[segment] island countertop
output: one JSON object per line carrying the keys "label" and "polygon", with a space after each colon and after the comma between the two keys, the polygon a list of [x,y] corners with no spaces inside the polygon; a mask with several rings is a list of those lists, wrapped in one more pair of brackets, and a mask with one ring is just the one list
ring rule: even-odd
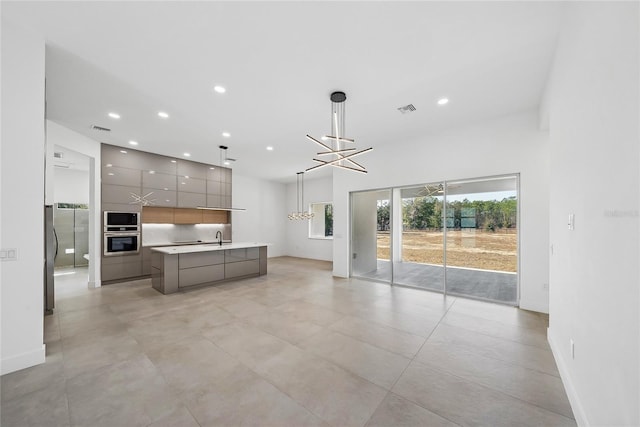
{"label": "island countertop", "polygon": [[175,254],[182,254],[202,252],[249,248],[269,246],[269,243],[249,242],[241,242],[237,243],[224,243],[220,245],[217,243],[183,245],[177,246],[172,246],[152,247],[151,250],[157,252],[170,255]]}

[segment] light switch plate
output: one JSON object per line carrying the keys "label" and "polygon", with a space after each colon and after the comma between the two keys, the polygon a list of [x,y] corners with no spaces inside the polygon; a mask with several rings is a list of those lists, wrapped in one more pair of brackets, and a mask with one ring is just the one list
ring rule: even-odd
{"label": "light switch plate", "polygon": [[17,259],[17,249],[15,248],[8,248],[4,249],[0,249],[0,260],[4,262],[9,261],[16,261]]}
{"label": "light switch plate", "polygon": [[568,229],[572,231],[575,229],[575,214],[571,213],[570,215],[569,213],[568,225]]}

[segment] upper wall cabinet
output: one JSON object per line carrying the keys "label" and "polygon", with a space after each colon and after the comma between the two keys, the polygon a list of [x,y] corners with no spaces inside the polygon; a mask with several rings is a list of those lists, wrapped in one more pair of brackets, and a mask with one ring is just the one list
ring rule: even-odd
{"label": "upper wall cabinet", "polygon": [[119,147],[102,144],[101,149],[101,161],[103,167],[108,167],[110,166],[141,170],[142,166],[145,162],[147,153],[141,152],[136,150],[132,150]]}
{"label": "upper wall cabinet", "polygon": [[[102,176],[103,192],[106,191],[108,197],[103,197],[103,203],[128,205],[135,202],[136,198],[144,198],[148,206],[160,206],[194,208],[200,206],[220,207],[231,208],[231,169],[134,150],[102,144]],[[119,186],[128,188],[108,188],[104,186]]]}
{"label": "upper wall cabinet", "polygon": [[190,176],[188,177],[182,177],[178,176],[178,192],[185,192],[202,194],[206,194],[206,181],[202,179],[194,178]]}
{"label": "upper wall cabinet", "polygon": [[144,157],[143,162],[140,167],[145,170],[152,171],[156,173],[161,173],[170,175],[175,176],[177,173],[177,166],[178,160],[168,157],[156,154],[150,153],[143,153]]}
{"label": "upper wall cabinet", "polygon": [[113,166],[102,168],[102,183],[104,184],[119,185],[140,187],[141,183],[141,171],[136,169],[132,169]]}
{"label": "upper wall cabinet", "polygon": [[180,160],[177,164],[177,175],[180,177],[187,177],[205,180],[210,166],[205,164],[195,162]]}
{"label": "upper wall cabinet", "polygon": [[168,191],[176,191],[176,178],[175,174],[160,173],[154,170],[143,170],[142,173],[142,186],[146,188],[157,189]]}

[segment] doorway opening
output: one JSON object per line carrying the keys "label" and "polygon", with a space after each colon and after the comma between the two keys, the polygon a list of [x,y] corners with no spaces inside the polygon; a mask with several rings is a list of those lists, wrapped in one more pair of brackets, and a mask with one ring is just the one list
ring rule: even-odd
{"label": "doorway opening", "polygon": [[90,157],[59,145],[54,145],[53,202],[54,277],[55,297],[75,293],[86,290],[89,280],[90,246],[89,242],[90,218]]}

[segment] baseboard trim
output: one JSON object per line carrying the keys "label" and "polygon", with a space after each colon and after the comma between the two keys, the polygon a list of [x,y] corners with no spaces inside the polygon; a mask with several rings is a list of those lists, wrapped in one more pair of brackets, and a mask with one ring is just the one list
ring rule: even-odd
{"label": "baseboard trim", "polygon": [[583,426],[587,427],[591,425],[588,420],[585,412],[569,374],[566,363],[559,349],[558,343],[555,342],[550,331],[550,328],[547,328],[547,339],[551,348],[552,352],[554,358],[568,398],[578,426]]}
{"label": "baseboard trim", "polygon": [[46,345],[43,343],[41,348],[4,359],[2,359],[0,370],[0,375],[4,375],[13,372],[44,363],[46,356]]}

